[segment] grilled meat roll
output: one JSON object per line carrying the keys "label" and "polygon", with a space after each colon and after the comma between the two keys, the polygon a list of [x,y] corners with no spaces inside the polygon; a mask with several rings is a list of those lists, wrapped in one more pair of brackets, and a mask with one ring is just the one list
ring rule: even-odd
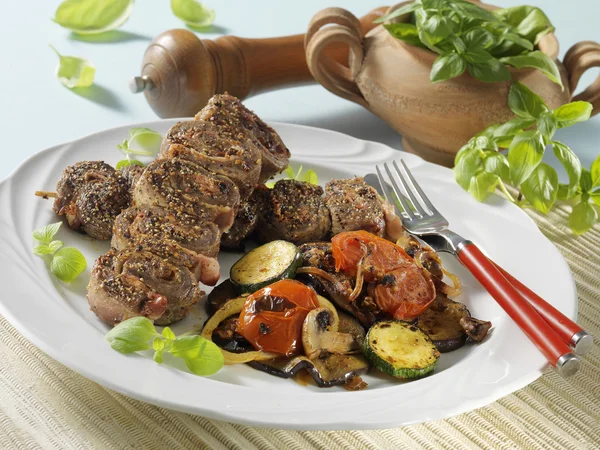
{"label": "grilled meat roll", "polygon": [[266,242],[279,239],[290,241],[297,244],[313,241],[323,240],[329,232],[331,225],[329,212],[323,201],[323,189],[310,183],[293,180],[279,180],[270,192],[266,193],[257,229],[258,235],[261,241]]}
{"label": "grilled meat roll", "polygon": [[131,207],[121,213],[115,221],[111,246],[118,250],[128,247],[132,242],[147,238],[165,239],[173,241],[185,248],[206,256],[215,257],[219,251],[220,233],[218,226],[205,217],[192,216],[184,213],[179,213],[157,206],[150,206],[146,207]]}
{"label": "grilled meat roll", "polygon": [[196,119],[213,123],[217,125],[220,135],[230,137],[245,142],[248,138],[260,149],[262,156],[262,163],[260,181],[264,182],[287,167],[290,153],[279,135],[255,114],[244,106],[240,100],[228,94],[220,94],[212,97],[207,104],[195,117]]}
{"label": "grilled meat roll", "polygon": [[253,192],[249,199],[243,202],[237,214],[233,224],[229,231],[223,234],[221,238],[221,247],[229,249],[239,249],[244,239],[248,238],[256,229],[258,225],[260,214],[262,214],[265,196],[271,191],[264,185],[258,185]]}
{"label": "grilled meat roll", "polygon": [[131,191],[141,176],[144,170],[144,167],[139,166],[135,164],[131,164],[122,168],[118,171],[122,177],[126,180],[129,186]]}
{"label": "grilled meat roll", "polygon": [[135,187],[133,196],[135,206],[160,206],[176,213],[184,213],[197,216],[211,217],[223,232],[227,230],[232,226],[239,205],[240,199],[239,190],[229,178],[212,173],[191,161],[179,158],[152,161],[146,168]]}
{"label": "grilled meat roll", "polygon": [[95,239],[104,240],[110,239],[112,232],[112,227],[115,217],[124,209],[130,205],[131,197],[128,182],[112,167],[101,161],[82,161],[66,168],[57,184],[57,196],[54,203],[53,208],[57,214],[66,216],[69,227],[86,233]]}
{"label": "grilled meat roll", "polygon": [[132,317],[143,316],[155,321],[159,325],[167,325],[184,317],[192,306],[197,303],[203,294],[193,274],[185,267],[164,259],[145,249],[138,251],[134,247],[119,252],[111,250],[97,259],[91,272],[87,297],[91,309],[100,319],[113,325]]}
{"label": "grilled meat roll", "polygon": [[344,231],[364,230],[379,236],[384,236],[386,229],[385,211],[377,191],[366,183],[362,177],[351,179],[341,179],[329,181],[325,188],[325,203],[331,213],[331,234],[335,235]]}
{"label": "grilled meat roll", "polygon": [[178,123],[169,130],[162,144],[159,156],[163,158],[179,157],[190,160],[215,173],[226,176],[232,180],[238,188],[242,199],[247,199],[258,182],[261,170],[261,152],[248,138],[244,141],[221,135],[217,126],[213,123],[195,120]]}

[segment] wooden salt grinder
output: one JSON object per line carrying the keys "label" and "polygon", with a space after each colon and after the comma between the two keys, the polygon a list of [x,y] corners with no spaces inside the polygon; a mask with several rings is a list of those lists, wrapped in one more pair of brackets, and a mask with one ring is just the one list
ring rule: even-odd
{"label": "wooden salt grinder", "polygon": [[[216,93],[227,92],[241,99],[267,91],[315,82],[306,64],[304,45],[304,35],[259,39],[248,39],[225,35],[215,40],[200,40],[193,32],[182,29],[173,29],[158,35],[151,43],[145,53],[142,64],[141,75],[131,80],[130,89],[135,93],[143,91],[150,106],[161,118],[194,116]],[[360,27],[363,35],[375,26],[372,22],[386,11],[387,6],[372,11],[360,19]],[[337,62],[348,65],[348,47],[341,42],[339,47],[331,46],[330,55]]]}

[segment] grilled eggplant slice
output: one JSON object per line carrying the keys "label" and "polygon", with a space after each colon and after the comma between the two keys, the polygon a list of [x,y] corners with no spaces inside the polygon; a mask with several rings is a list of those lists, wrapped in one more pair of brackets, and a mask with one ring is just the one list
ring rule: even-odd
{"label": "grilled eggplant slice", "polygon": [[206,311],[209,316],[210,317],[228,301],[237,297],[237,292],[233,284],[230,279],[226,279],[214,288],[208,295],[207,300],[205,305]]}
{"label": "grilled eggplant slice", "polygon": [[461,324],[461,319],[466,318],[470,318],[470,313],[464,304],[453,301],[442,295],[438,295],[436,299],[428,309],[422,314],[418,318],[417,324],[431,339],[437,348],[441,353],[449,352],[457,349],[461,347],[465,344],[467,337],[465,330]]}

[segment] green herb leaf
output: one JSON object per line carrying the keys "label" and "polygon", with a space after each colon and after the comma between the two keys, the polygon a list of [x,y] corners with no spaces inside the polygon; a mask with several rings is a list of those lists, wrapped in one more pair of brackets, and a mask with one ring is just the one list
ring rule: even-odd
{"label": "green herb leaf", "polygon": [[596,187],[600,186],[600,154],[594,161],[591,166],[590,170],[591,174],[592,187]]}
{"label": "green herb leaf", "polygon": [[58,231],[63,223],[61,222],[51,224],[47,225],[39,229],[33,231],[32,235],[34,239],[44,244],[50,244],[54,236]]}
{"label": "green herb leaf", "polygon": [[205,7],[199,2],[195,0],[171,0],[171,8],[174,15],[183,21],[188,25],[195,28],[203,28],[209,26],[214,22],[215,16],[214,10]]}
{"label": "green herb leaf", "polygon": [[516,32],[531,42],[537,44],[543,35],[555,30],[549,19],[542,10],[536,7],[528,6],[517,6],[515,7],[500,9],[493,12],[496,16],[504,20],[515,28]]}
{"label": "green herb leaf", "polygon": [[144,168],[144,164],[138,160],[132,159],[133,160],[124,159],[126,160],[121,160],[117,162],[116,166],[115,166],[117,170],[119,170],[125,167],[132,165],[136,165]]}
{"label": "green herb leaf", "polygon": [[583,168],[581,172],[580,180],[579,181],[579,185],[582,193],[589,193],[592,189],[593,184],[592,177],[590,171],[587,170]]}
{"label": "green herb leaf", "polygon": [[493,35],[488,31],[482,28],[476,28],[468,32],[463,38],[467,48],[471,49],[475,48],[486,49],[494,45],[495,39]]}
{"label": "green herb leaf", "polygon": [[496,175],[485,171],[481,171],[470,180],[468,192],[479,201],[485,200],[491,193],[495,191],[497,184],[498,186],[499,177]]}
{"label": "green herb leaf", "polygon": [[433,64],[430,76],[430,81],[434,83],[447,80],[461,75],[466,70],[466,63],[460,55],[456,53],[452,53],[438,57]]}
{"label": "green herb leaf", "polygon": [[508,148],[512,142],[513,139],[516,134],[536,123],[535,119],[526,119],[518,117],[496,127],[493,134],[494,139],[499,147],[504,148]]}
{"label": "green herb leaf", "polygon": [[600,192],[595,192],[591,194],[590,193],[590,197],[596,205],[600,206]]}
{"label": "green herb leaf", "polygon": [[54,21],[61,26],[79,34],[96,34],[116,29],[125,23],[129,17],[133,9],[134,0],[65,0],[59,6],[55,13]]}
{"label": "green herb leaf", "polygon": [[488,11],[480,7],[475,4],[465,1],[458,0],[455,0],[447,2],[447,6],[451,8],[462,16],[470,18],[477,19],[484,21],[497,21],[498,19],[495,15]]}
{"label": "green herb leaf", "polygon": [[168,340],[175,340],[176,338],[175,334],[173,332],[169,327],[165,327],[162,332],[162,336],[164,337]]}
{"label": "green herb leaf", "polygon": [[453,32],[455,24],[447,17],[437,14],[433,14],[427,17],[424,15],[417,14],[418,20],[418,31],[421,42],[431,49],[435,49],[435,45],[448,37]]}
{"label": "green herb leaf", "polygon": [[318,177],[315,171],[311,169],[309,169],[304,175],[300,181],[308,182],[309,183],[314,185],[318,185]]}
{"label": "green herb leaf", "polygon": [[577,235],[581,235],[591,229],[598,220],[598,212],[587,200],[581,202],[574,207],[569,217],[569,226],[573,233]]}
{"label": "green herb leaf", "polygon": [[374,23],[382,23],[403,15],[408,14],[414,11],[418,8],[421,8],[421,5],[416,2],[414,2],[403,6],[393,11],[389,14],[381,17],[375,20]]}
{"label": "green herb leaf", "polygon": [[152,343],[152,347],[155,351],[159,352],[163,350],[165,347],[165,343],[163,339],[159,336],[155,336]]}
{"label": "green herb leaf", "polygon": [[158,152],[162,139],[161,134],[151,129],[141,127],[143,128],[133,128],[129,130],[129,138],[123,141],[123,143],[116,145],[118,149],[127,156],[132,155],[153,156]]}
{"label": "green herb leaf", "polygon": [[558,176],[554,168],[544,163],[540,163],[533,172],[521,185],[521,191],[527,200],[534,208],[543,213],[547,214],[557,198],[558,186]]}
{"label": "green herb leaf", "polygon": [[501,178],[502,180],[507,181],[510,179],[510,167],[507,159],[505,155],[501,153],[495,152],[488,152],[485,156],[483,163],[483,170],[489,173],[494,174]]}
{"label": "green herb leaf", "polygon": [[86,269],[87,263],[82,253],[74,247],[63,247],[54,254],[50,267],[52,273],[63,282],[71,282],[81,273]]}
{"label": "green herb leaf", "polygon": [[543,100],[536,94],[523,84],[519,82],[514,82],[511,86],[508,98],[508,105],[513,113],[520,117],[530,119],[538,119],[544,113],[548,111],[548,109]]}
{"label": "green herb leaf", "polygon": [[494,82],[506,81],[512,79],[508,69],[504,64],[497,60],[492,58],[488,62],[467,64],[467,69],[472,76],[480,81],[489,83]]}
{"label": "green herb leaf", "polygon": [[419,37],[417,28],[414,24],[406,23],[393,23],[391,24],[385,24],[383,25],[393,37],[404,41],[412,45],[423,47],[425,47],[421,42]]}
{"label": "green herb leaf", "polygon": [[[291,179],[295,179],[296,176],[294,171],[290,164],[285,170],[285,172],[288,178]],[[300,166],[299,170],[299,174],[302,170],[302,166]]]}
{"label": "green herb leaf", "polygon": [[156,336],[156,331],[151,321],[145,317],[140,316],[128,319],[122,322],[117,325],[105,335],[105,339],[109,342],[112,348],[122,353],[132,353],[138,351],[148,350],[150,348],[149,341]]}
{"label": "green herb leaf", "polygon": [[508,32],[503,34],[503,38],[507,43],[511,43],[530,51],[534,48],[533,44],[528,40],[522,37],[515,33]]}
{"label": "green herb leaf", "polygon": [[552,114],[548,112],[543,114],[537,121],[537,129],[541,132],[542,136],[547,140],[545,141],[550,141],[555,133],[558,127],[558,122]]}
{"label": "green herb leaf", "polygon": [[483,160],[480,149],[468,149],[459,156],[458,153],[455,161],[455,165],[453,170],[455,178],[459,185],[468,191],[472,179],[480,168]]}
{"label": "green herb leaf", "polygon": [[553,116],[558,122],[560,128],[564,128],[572,125],[576,123],[585,121],[589,119],[591,115],[593,107],[590,103],[583,101],[576,101],[561,106],[553,111]]}
{"label": "green herb leaf", "polygon": [[544,74],[552,81],[563,88],[561,77],[555,62],[544,53],[540,51],[534,51],[526,54],[514,56],[508,56],[500,59],[504,63],[510,65],[518,69],[525,68],[532,68],[540,70]]}
{"label": "green herb leaf", "polygon": [[541,161],[544,153],[544,146],[543,139],[539,131],[526,131],[515,136],[509,148],[508,155],[508,160],[510,167],[511,175],[511,179],[514,186],[518,186],[528,178]]}
{"label": "green herb leaf", "polygon": [[59,58],[59,66],[57,67],[56,76],[63,85],[69,88],[82,87],[88,87],[92,85],[95,77],[95,68],[88,60],[77,57],[61,55],[54,47],[50,45],[51,49],[56,53]]}
{"label": "green herb leaf", "polygon": [[162,350],[156,350],[153,356],[154,361],[159,364],[162,364],[163,360],[163,355],[164,351]]}
{"label": "green herb leaf", "polygon": [[569,184],[559,184],[558,194],[558,198],[562,200],[566,200],[574,197],[577,193],[577,186],[578,188],[582,169],[580,161],[573,151],[567,146],[559,142],[554,141],[552,143],[554,154],[564,167],[569,179]]}
{"label": "green herb leaf", "polygon": [[223,366],[224,362],[223,354],[217,345],[200,336],[184,336],[179,338],[172,343],[171,355],[184,359],[187,367],[195,374],[204,376],[214,374]]}

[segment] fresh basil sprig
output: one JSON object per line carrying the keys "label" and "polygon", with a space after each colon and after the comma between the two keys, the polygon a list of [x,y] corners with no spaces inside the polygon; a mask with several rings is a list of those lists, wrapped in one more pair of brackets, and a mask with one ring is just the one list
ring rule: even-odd
{"label": "fresh basil sprig", "polygon": [[64,243],[59,240],[53,240],[54,236],[58,231],[63,223],[58,222],[33,231],[32,236],[39,243],[33,249],[33,253],[38,256],[43,257],[49,260],[50,268],[51,272],[59,279],[64,282],[71,282],[85,270],[87,266],[86,259],[80,251],[73,247],[64,247]]}
{"label": "fresh basil sprig", "polygon": [[155,351],[153,358],[157,363],[162,364],[164,353],[169,353],[175,357],[182,358],[190,371],[196,375],[207,376],[217,372],[224,366],[224,357],[219,347],[212,342],[198,335],[184,335],[177,337],[169,327],[165,327],[160,335],[156,330],[152,322],[144,317],[134,317],[120,323],[107,333],[105,337],[113,349],[125,354],[152,349]]}
{"label": "fresh basil sprig", "polygon": [[[309,183],[315,185],[319,184],[318,176],[314,170],[310,169],[303,173],[303,167],[304,166],[300,165],[296,173],[291,166],[287,167],[285,171],[286,175],[285,179],[300,181]],[[275,184],[275,181],[266,183],[267,188],[273,188]]]}
{"label": "fresh basil sprig", "polygon": [[440,55],[433,64],[430,79],[433,83],[455,78],[467,71],[474,77],[485,82],[507,81],[512,78],[506,65],[518,68],[531,68],[538,69],[554,82],[562,86],[561,78],[556,65],[547,55],[540,51],[534,51],[534,45],[538,43],[542,36],[554,29],[548,18],[539,8],[524,6],[501,9],[491,12],[464,0],[416,0],[375,21],[381,23],[406,14],[410,14],[410,23],[391,23],[383,25],[391,35],[412,45],[424,47]]}
{"label": "fresh basil sprig", "polygon": [[[576,200],[575,205],[569,219],[569,226],[575,234],[583,233],[592,227],[598,220],[597,206],[600,206],[600,155],[594,162],[589,171],[583,169],[577,156],[566,144],[552,139],[556,130],[589,119],[593,107],[589,102],[577,101],[563,105],[553,111],[549,109],[542,99],[521,83],[517,82],[511,86],[508,98],[508,106],[517,117],[503,124],[495,124],[480,132],[458,151],[455,161],[454,173],[456,181],[479,201],[485,200],[489,194],[499,188],[509,200],[522,206],[528,204],[542,213],[547,213],[557,200]],[[541,161],[548,145],[552,147],[554,154],[563,166],[568,177],[568,183],[560,184],[555,169]],[[507,183],[520,191],[516,199],[508,192]],[[500,152],[504,149],[508,149],[507,155]]]}

